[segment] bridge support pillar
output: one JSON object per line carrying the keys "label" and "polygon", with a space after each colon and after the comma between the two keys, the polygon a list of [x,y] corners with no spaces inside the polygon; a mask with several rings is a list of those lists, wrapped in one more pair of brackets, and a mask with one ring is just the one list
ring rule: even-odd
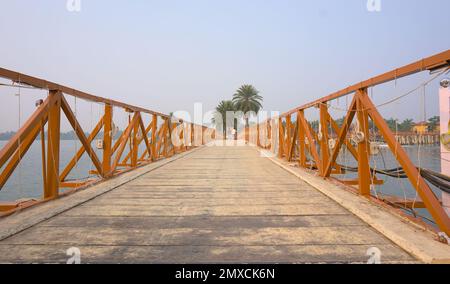
{"label": "bridge support pillar", "polygon": [[257,134],[256,143],[257,147],[260,147],[261,146],[260,139],[260,126],[261,125],[257,124],[256,129]]}
{"label": "bridge support pillar", "polygon": [[284,156],[284,139],[285,135],[284,130],[282,118],[280,117],[278,120],[278,156],[279,158],[283,158]]}
{"label": "bridge support pillar", "polygon": [[164,123],[165,127],[164,141],[164,145],[163,154],[166,159],[168,156],[168,148],[169,142],[168,140],[170,136],[170,123],[169,119],[165,119]]}
{"label": "bridge support pillar", "polygon": [[[139,140],[138,135],[140,127],[139,122],[137,120],[133,126],[133,132],[131,142],[132,142],[131,151],[132,149],[131,156],[131,165],[133,168],[137,167],[138,163],[139,142]],[[137,115],[140,117],[140,113],[138,111]],[[145,135],[145,133],[142,134]]]}
{"label": "bridge support pillar", "polygon": [[[358,146],[358,173],[359,191],[362,196],[370,197],[371,192],[371,176],[369,158],[370,148],[370,144],[369,123],[367,109],[366,111],[365,107],[359,98],[357,101],[357,110],[358,132],[362,134],[362,141],[359,141]],[[358,90],[356,96],[367,96],[367,88],[362,90]]]}
{"label": "bridge support pillar", "polygon": [[104,128],[103,151],[103,160],[102,165],[104,174],[106,177],[110,176],[111,172],[111,163],[112,145],[112,141],[113,137],[112,136],[113,132],[112,125],[113,119],[112,121],[113,113],[113,107],[110,105],[106,104],[105,106],[104,121]]}
{"label": "bridge support pillar", "polygon": [[322,164],[322,168],[324,171],[327,165],[328,165],[329,157],[329,145],[328,114],[328,106],[325,104],[320,104],[320,128],[321,138],[319,142],[320,144],[321,152]]}
{"label": "bridge support pillar", "polygon": [[156,142],[157,132],[157,115],[153,115],[152,120],[152,133],[151,138],[152,136],[151,143],[151,152],[152,150],[151,157],[152,161],[154,161],[157,159],[156,150]]}
{"label": "bridge support pillar", "polygon": [[286,139],[284,147],[284,152],[287,157],[287,160],[289,160],[288,154],[289,156],[289,150],[291,145],[292,139],[291,128],[292,126],[291,115],[287,115],[289,116],[286,116]]}
{"label": "bridge support pillar", "polygon": [[306,167],[306,159],[307,161],[306,152],[306,139],[305,132],[306,130],[303,125],[301,121],[300,117],[303,117],[304,114],[303,111],[298,111],[297,115],[298,133],[299,153],[299,163],[300,167]]}
{"label": "bridge support pillar", "polygon": [[190,127],[190,138],[189,136],[190,142],[189,140],[188,144],[192,150],[193,147],[194,149],[195,143],[195,138],[194,134],[195,132],[195,128],[193,123],[191,123],[189,129]]}
{"label": "bridge support pillar", "polygon": [[55,91],[51,90],[49,94],[51,102],[48,111],[48,131],[47,168],[46,172],[47,176],[46,187],[44,191],[44,199],[53,199],[59,197],[59,172],[60,138],[60,129],[61,107],[61,99],[62,93],[59,91]]}

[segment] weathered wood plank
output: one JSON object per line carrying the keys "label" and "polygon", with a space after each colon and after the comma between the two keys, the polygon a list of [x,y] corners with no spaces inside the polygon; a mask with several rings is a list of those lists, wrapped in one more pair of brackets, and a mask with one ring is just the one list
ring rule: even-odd
{"label": "weathered wood plank", "polygon": [[272,215],[294,216],[303,215],[320,215],[343,214],[348,212],[336,204],[330,204],[326,206],[322,206],[322,204],[279,205],[273,205],[225,206],[204,206],[200,207],[196,206],[140,206],[136,205],[130,206],[121,206],[117,205],[99,206],[92,204],[77,207],[71,210],[66,214],[69,216],[194,216],[198,215],[221,216],[249,216]]}
{"label": "weathered wood plank", "polygon": [[200,216],[184,217],[113,217],[109,216],[105,217],[68,217],[63,214],[41,224],[42,227],[83,227],[87,228],[91,227],[98,228],[129,228],[140,229],[144,228],[149,229],[158,228],[162,229],[173,228],[202,228],[206,229],[235,227],[233,228],[272,228],[295,227],[320,227],[361,226],[367,226],[365,223],[349,214],[343,215],[302,216],[239,216],[233,217],[229,216],[225,217]]}
{"label": "weathered wood plank", "polygon": [[233,198],[231,199],[240,198],[246,199],[257,198],[261,198],[269,200],[273,198],[301,198],[305,199],[309,198],[313,196],[319,196],[315,193],[312,195],[308,192],[303,193],[299,192],[298,193],[292,192],[283,192],[277,193],[276,191],[266,192],[253,192],[250,194],[246,194],[239,192],[232,192],[228,193],[224,192],[204,192],[188,191],[180,193],[178,192],[176,196],[170,193],[158,192],[153,192],[149,191],[147,192],[117,192],[109,194],[108,193],[108,197],[114,198],[129,199],[150,199],[148,198],[157,199],[210,199],[213,197],[216,199],[226,199]]}
{"label": "weathered wood plank", "polygon": [[188,198],[182,199],[178,198],[164,199],[154,199],[132,198],[127,199],[115,198],[103,198],[96,200],[95,205],[88,205],[91,206],[108,206],[106,205],[115,206],[153,206],[173,206],[177,207],[182,206],[187,206],[189,207],[194,206],[198,207],[205,206],[209,207],[226,206],[246,206],[250,205],[261,206],[283,206],[313,204],[319,205],[324,202],[329,201],[324,196],[312,196],[307,198],[300,198],[296,197],[288,198],[274,198],[270,200],[266,198],[223,198],[219,199],[213,198],[194,198],[196,199]]}
{"label": "weathered wood plank", "polygon": [[[311,246],[239,246],[235,247],[187,246],[79,246],[82,253],[81,258],[82,263],[119,263],[126,264],[159,263],[163,264],[180,263],[204,264],[209,263],[316,263],[367,263],[366,251],[372,246],[365,245],[331,246],[309,245]],[[67,261],[66,246],[18,246],[0,245],[1,263],[63,263]],[[412,263],[411,257],[394,245],[380,245],[379,249],[384,252],[382,259],[383,263]]]}
{"label": "weathered wood plank", "polygon": [[184,228],[160,229],[153,229],[142,228],[138,229],[108,228],[64,227],[42,227],[38,226],[24,233],[19,234],[4,241],[3,244],[30,245],[50,245],[63,244],[69,247],[74,246],[99,245],[108,246],[148,246],[152,245],[161,246],[256,246],[313,245],[360,245],[371,244],[375,246],[389,243],[382,235],[374,234],[372,230],[366,226],[360,227],[355,226],[349,227],[305,227],[263,228],[257,229],[251,228],[226,228],[220,227],[212,229]]}

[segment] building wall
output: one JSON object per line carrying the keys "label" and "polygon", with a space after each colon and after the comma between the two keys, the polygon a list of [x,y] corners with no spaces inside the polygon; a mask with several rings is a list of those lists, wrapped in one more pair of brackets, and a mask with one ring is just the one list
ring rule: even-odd
{"label": "building wall", "polygon": [[413,131],[416,133],[427,133],[428,131],[428,126],[426,125],[417,125],[413,127]]}

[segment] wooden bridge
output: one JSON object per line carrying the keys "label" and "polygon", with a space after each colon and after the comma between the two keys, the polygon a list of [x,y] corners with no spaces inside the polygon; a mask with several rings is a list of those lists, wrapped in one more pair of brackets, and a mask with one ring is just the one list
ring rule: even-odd
{"label": "wooden bridge", "polygon": [[[66,249],[78,247],[82,254],[82,261],[89,263],[211,263],[224,262],[237,263],[368,262],[367,249],[377,246],[383,253],[383,262],[412,262],[416,259],[397,246],[347,210],[314,188],[266,158],[261,157],[256,148],[244,147],[204,147],[173,162],[161,166],[117,188],[88,201],[79,200],[79,204],[29,228],[0,242],[0,262],[28,262],[63,263],[67,261]],[[52,204],[44,211],[51,212],[58,205]],[[41,208],[34,209],[40,214]]]}
{"label": "wooden bridge", "polygon": [[[450,51],[446,51],[363,82],[245,130],[240,141],[224,141],[218,132],[207,127],[175,119],[166,115],[88,94],[50,82],[0,68],[0,77],[11,79],[16,84],[49,90],[48,98],[40,102],[36,111],[15,136],[0,152],[0,186],[5,185],[34,140],[41,134],[43,169],[43,199],[0,204],[0,263],[66,263],[73,248],[79,250],[82,263],[365,263],[371,258],[380,256],[383,263],[450,262],[450,249],[444,237],[450,233],[450,220],[442,205],[442,201],[429,187],[439,178],[414,166],[385,123],[367,95],[368,87],[422,71],[448,70],[450,63]],[[368,124],[369,118],[376,125],[401,166],[395,173],[408,178],[421,200],[401,202],[372,195],[371,187],[382,183],[376,176],[384,172],[371,169]],[[105,104],[105,113],[88,138],[66,100],[65,94]],[[59,163],[59,140],[61,110],[65,113],[83,146],[64,169]],[[347,95],[354,96],[343,125],[337,125],[326,110],[328,102]],[[88,154],[96,168],[91,173],[96,179],[72,181],[67,178],[82,154]],[[119,139],[114,142],[111,133],[114,108],[123,108],[130,114],[129,124]],[[357,160],[357,180],[343,180],[338,176],[353,169],[337,164],[337,158],[344,146]],[[334,132],[313,130],[303,111],[312,107],[319,107],[322,130],[334,128]],[[419,207],[426,209],[435,221],[434,227],[404,212]],[[356,115],[360,129],[355,147],[348,138],[350,126]],[[97,156],[91,145],[103,127],[102,157]],[[333,147],[328,144],[333,133],[337,138]],[[150,123],[146,127],[144,115],[150,115]]]}

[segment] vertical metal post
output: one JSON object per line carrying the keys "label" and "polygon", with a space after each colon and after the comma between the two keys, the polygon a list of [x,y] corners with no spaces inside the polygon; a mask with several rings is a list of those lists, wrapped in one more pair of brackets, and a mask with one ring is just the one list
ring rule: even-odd
{"label": "vertical metal post", "polygon": [[[291,127],[291,115],[288,115],[286,118],[286,126],[287,140],[285,144],[285,152],[287,157],[289,154],[289,151],[291,147],[292,140]],[[286,158],[290,159],[289,158],[289,157]]]}
{"label": "vertical metal post", "polygon": [[183,126],[183,142],[184,144],[183,151],[187,151],[188,149],[189,143],[188,145],[189,141],[189,125],[188,123],[184,123]]}
{"label": "vertical metal post", "polygon": [[46,155],[46,149],[45,138],[45,125],[44,121],[41,121],[41,127],[40,134],[41,142],[42,162],[42,167],[43,183],[43,187],[45,193],[47,189],[47,182]]}
{"label": "vertical metal post", "polygon": [[164,145],[163,154],[166,159],[168,156],[168,137],[170,137],[170,135],[168,135],[168,133],[170,130],[170,124],[169,119],[165,119],[164,123],[166,130],[164,133]]}
{"label": "vertical metal post", "polygon": [[192,122],[190,125],[190,144],[191,148],[193,148],[195,143],[194,144],[195,139],[194,134],[195,132],[194,125]]}
{"label": "vertical metal post", "polygon": [[201,144],[204,145],[205,143],[204,134],[206,130],[206,127],[203,126],[202,128],[201,141],[202,141]]}
{"label": "vertical metal post", "polygon": [[132,134],[134,129],[132,125],[131,124],[132,119],[131,117],[131,113],[134,111],[128,110],[129,114],[128,121],[129,127],[131,127],[131,133],[128,138],[129,141],[128,142],[130,156],[132,154],[133,150],[133,136]]}
{"label": "vertical metal post", "polygon": [[103,149],[103,159],[102,164],[104,175],[107,177],[111,175],[111,162],[112,148],[112,144],[113,136],[112,138],[113,128],[113,119],[112,121],[113,113],[113,108],[111,105],[105,104],[104,122],[104,126]]}
{"label": "vertical metal post", "polygon": [[298,111],[297,117],[297,121],[299,132],[298,130],[299,150],[299,165],[302,167],[306,167],[306,143],[305,130],[300,118],[304,116],[304,112],[301,110],[302,111]]}
{"label": "vertical metal post", "polygon": [[325,104],[320,104],[320,117],[321,133],[322,135],[320,143],[321,150],[322,166],[323,164],[322,169],[326,170],[325,169],[328,163],[329,159],[329,148],[328,143],[329,139],[328,128],[328,106]]}
{"label": "vertical metal post", "polygon": [[44,192],[44,199],[53,199],[58,197],[59,193],[59,169],[60,147],[60,129],[61,107],[61,99],[62,93],[59,91],[52,91],[48,92],[52,102],[53,103],[49,106],[48,117],[48,129],[47,172],[47,187]]}
{"label": "vertical metal post", "polygon": [[261,146],[260,139],[260,126],[261,125],[257,124],[257,136],[256,141],[257,147],[260,147]]}
{"label": "vertical metal post", "polygon": [[[136,120],[135,124],[133,126],[132,144],[131,161],[131,166],[134,167],[132,168],[137,167],[138,160],[139,144],[138,134],[140,126],[139,125],[139,120]],[[140,116],[140,114],[138,113],[134,114]]]}
{"label": "vertical metal post", "polygon": [[278,156],[279,158],[283,158],[284,154],[284,136],[285,136],[283,124],[283,122],[281,116],[278,120],[279,137],[278,138],[279,142],[278,143]]}
{"label": "vertical metal post", "polygon": [[357,116],[359,128],[358,130],[360,134],[362,134],[363,139],[358,144],[358,175],[359,189],[360,195],[368,197],[370,196],[371,178],[370,166],[369,162],[370,144],[369,124],[368,115],[367,111],[359,98],[359,97],[363,96],[367,96],[367,89],[362,89],[357,92],[356,96],[358,96],[357,103]]}
{"label": "vertical metal post", "polygon": [[152,137],[151,146],[152,154],[151,152],[152,161],[155,161],[157,157],[156,152],[156,144],[157,120],[157,115],[153,115],[152,122]]}
{"label": "vertical metal post", "polygon": [[[177,123],[172,123],[172,132],[174,133],[171,133],[171,138],[174,139],[177,137],[178,133],[178,127]],[[171,141],[173,146],[172,149],[172,156],[176,154],[177,154],[177,150],[178,146],[174,146],[176,145]]]}

